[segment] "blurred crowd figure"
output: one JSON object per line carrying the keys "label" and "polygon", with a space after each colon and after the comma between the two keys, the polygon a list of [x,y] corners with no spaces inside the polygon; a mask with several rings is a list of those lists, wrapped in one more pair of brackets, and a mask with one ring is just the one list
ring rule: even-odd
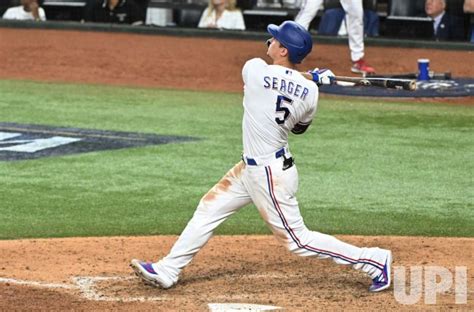
{"label": "blurred crowd figure", "polygon": [[137,25],[143,25],[145,20],[145,8],[141,6],[134,0],[87,0],[84,12],[84,20],[87,22],[114,23]]}
{"label": "blurred crowd figure", "polygon": [[439,40],[464,40],[464,20],[457,16],[450,14],[446,13],[446,0],[425,0],[425,11],[427,16],[433,20],[433,35],[434,39]]}
{"label": "blurred crowd figure", "polygon": [[46,17],[44,9],[40,7],[37,0],[21,0],[20,5],[13,7],[7,9],[3,15],[3,19],[18,20],[24,20],[45,21]]}
{"label": "blurred crowd figure", "polygon": [[[318,34],[323,35],[330,35],[334,36],[339,35],[347,35],[347,30],[345,20],[345,12],[338,2],[337,5],[324,7],[324,13],[320,21],[318,28]],[[363,7],[364,16],[363,14],[364,28],[364,35],[368,37],[375,37],[379,36],[380,21],[376,8],[372,7]]]}
{"label": "blurred crowd figure", "polygon": [[470,14],[470,32],[469,36],[471,44],[472,43],[474,43],[474,0],[465,0],[464,3],[463,9],[464,13],[469,14]]}
{"label": "blurred crowd figure", "polygon": [[[364,58],[365,53],[364,49],[364,36],[363,9],[362,0],[340,0],[340,2],[346,15],[346,21],[350,53],[352,64],[351,71],[355,73],[370,74],[375,73],[375,69],[366,62]],[[310,24],[317,14],[317,13],[323,2],[323,0],[305,0],[298,14],[294,20],[308,30]]]}
{"label": "blurred crowd figure", "polygon": [[243,16],[241,10],[236,7],[236,0],[209,0],[207,7],[202,14],[198,26],[200,28],[207,28],[228,29],[245,30],[245,24]]}

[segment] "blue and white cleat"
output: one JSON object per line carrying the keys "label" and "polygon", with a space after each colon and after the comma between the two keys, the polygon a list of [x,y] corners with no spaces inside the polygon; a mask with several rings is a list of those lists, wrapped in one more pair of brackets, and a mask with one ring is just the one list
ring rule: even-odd
{"label": "blue and white cleat", "polygon": [[379,292],[384,290],[390,287],[391,283],[391,271],[392,259],[392,255],[391,251],[388,251],[388,255],[382,272],[380,275],[373,279],[372,285],[369,287],[369,291],[372,292]]}
{"label": "blue and white cleat", "polygon": [[172,281],[159,275],[155,270],[152,265],[152,263],[146,262],[141,261],[133,258],[130,265],[134,271],[136,275],[142,279],[146,284],[156,287],[167,289],[173,286],[175,283]]}

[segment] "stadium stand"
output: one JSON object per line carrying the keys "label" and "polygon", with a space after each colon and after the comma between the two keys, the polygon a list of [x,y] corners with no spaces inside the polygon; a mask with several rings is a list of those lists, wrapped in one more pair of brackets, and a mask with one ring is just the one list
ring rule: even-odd
{"label": "stadium stand", "polygon": [[43,0],[43,8],[45,9],[48,20],[63,20],[78,21],[83,18],[84,10],[86,4],[86,0]]}
{"label": "stadium stand", "polygon": [[[430,29],[431,25],[430,19],[424,13],[424,0],[364,0],[364,7],[372,7],[380,19],[380,37],[412,39],[428,39],[431,35]],[[238,6],[242,9],[247,29],[261,31],[270,23],[280,23],[285,20],[293,19],[299,11],[302,0],[238,0]],[[149,22],[150,25],[183,27],[192,28],[197,26],[200,16],[208,2],[204,0],[137,0],[142,2],[143,7],[156,12],[165,13],[165,19],[162,24]],[[84,11],[87,1],[102,1],[100,0],[40,0],[40,4],[45,10],[48,21],[83,21]],[[463,13],[463,0],[447,0],[447,12],[460,16],[465,19],[465,36],[467,41],[470,19],[469,15]],[[3,14],[8,7],[19,4],[19,0],[2,0],[0,4],[0,13]],[[313,21],[311,28],[315,32],[324,12],[320,10],[317,17]],[[339,6],[338,0],[325,0],[325,6]]]}

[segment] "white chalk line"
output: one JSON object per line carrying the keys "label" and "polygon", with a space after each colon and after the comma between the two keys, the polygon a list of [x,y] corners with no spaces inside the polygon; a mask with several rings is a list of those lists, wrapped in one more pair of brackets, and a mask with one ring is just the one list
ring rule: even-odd
{"label": "white chalk line", "polygon": [[105,277],[97,276],[95,277],[74,277],[72,278],[75,283],[79,288],[83,297],[89,300],[98,301],[110,301],[131,302],[162,301],[167,299],[163,297],[158,297],[154,296],[148,297],[143,296],[135,297],[124,297],[126,298],[111,296],[107,296],[101,293],[96,290],[96,286],[98,282],[109,281],[120,281],[124,280],[137,279],[134,277],[122,277],[118,276],[114,277]]}
{"label": "white chalk line", "polygon": [[[25,280],[10,278],[4,278],[0,277],[0,283],[50,289],[62,289],[74,291],[78,291],[81,297],[88,300],[95,301],[133,302],[164,301],[170,299],[165,297],[151,296],[128,297],[108,296],[96,289],[100,282],[113,281],[122,281],[136,279],[136,277],[124,276],[77,276],[71,278],[73,284],[59,283],[50,283],[38,281]],[[243,275],[233,278],[237,279],[244,278],[254,279],[269,278],[281,278],[289,276],[279,273],[272,273],[268,274],[255,274]],[[245,294],[231,296],[234,299],[244,299],[249,297]],[[229,295],[218,296],[212,296],[216,299],[229,299]]]}
{"label": "white chalk line", "polygon": [[21,280],[10,278],[1,278],[0,276],[0,283],[4,283],[8,284],[19,285],[27,286],[40,287],[54,289],[68,289],[73,290],[78,288],[75,285],[63,284],[48,283],[33,281]]}
{"label": "white chalk line", "polygon": [[9,278],[4,278],[0,277],[0,283],[27,286],[50,289],[62,289],[78,291],[83,298],[94,301],[106,301],[129,302],[163,301],[168,299],[162,297],[153,296],[149,297],[144,296],[134,297],[125,297],[125,298],[114,296],[108,296],[100,292],[96,288],[98,283],[106,281],[120,281],[134,279],[134,277],[112,276],[113,277],[95,276],[90,277],[82,276],[79,276],[71,278],[75,285],[62,283],[48,283],[37,281],[24,280]]}

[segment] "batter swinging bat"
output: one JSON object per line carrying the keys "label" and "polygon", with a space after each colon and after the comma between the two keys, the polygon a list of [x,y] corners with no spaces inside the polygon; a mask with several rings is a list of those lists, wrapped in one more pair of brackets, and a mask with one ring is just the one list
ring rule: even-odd
{"label": "batter swinging bat", "polygon": [[337,82],[351,82],[357,85],[368,86],[374,86],[387,88],[394,89],[400,89],[412,91],[416,90],[416,81],[408,79],[383,78],[367,78],[353,77],[339,76],[335,76],[334,80]]}

